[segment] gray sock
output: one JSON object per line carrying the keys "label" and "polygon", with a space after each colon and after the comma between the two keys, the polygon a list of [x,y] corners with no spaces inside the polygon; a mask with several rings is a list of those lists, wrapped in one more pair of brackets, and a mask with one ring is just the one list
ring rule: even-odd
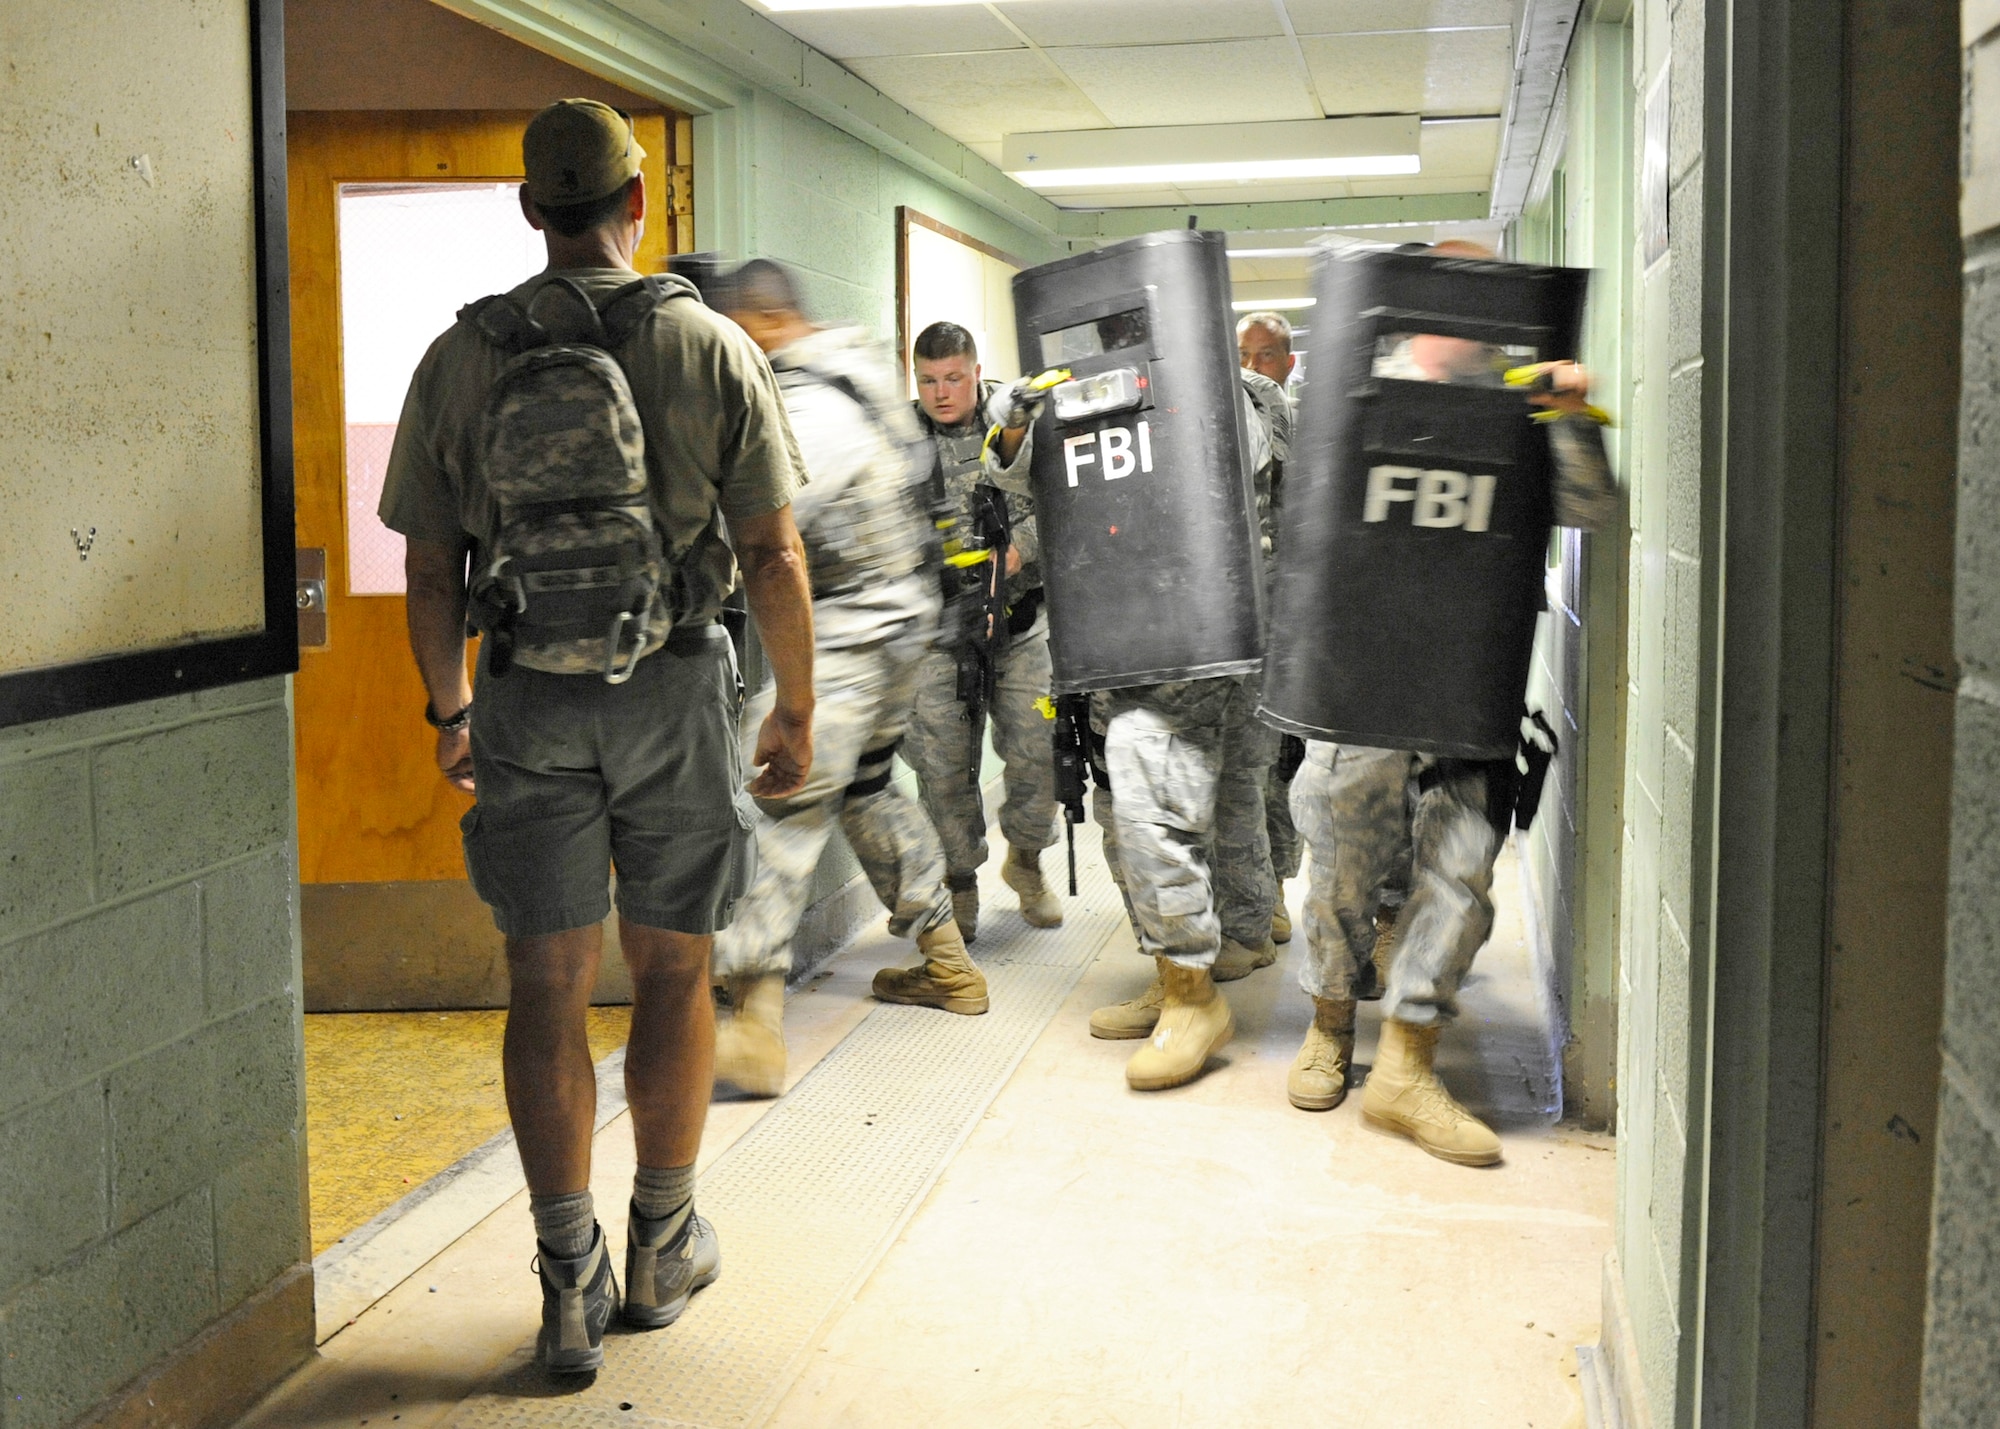
{"label": "gray sock", "polygon": [[530,1208],[538,1239],[551,1255],[564,1260],[580,1259],[590,1251],[595,1235],[594,1203],[591,1192],[585,1190],[573,1193],[530,1196]]}
{"label": "gray sock", "polygon": [[633,1205],[636,1215],[644,1221],[657,1222],[671,1217],[691,1200],[695,1176],[694,1165],[680,1167],[656,1168],[640,1165],[636,1170],[633,1195]]}

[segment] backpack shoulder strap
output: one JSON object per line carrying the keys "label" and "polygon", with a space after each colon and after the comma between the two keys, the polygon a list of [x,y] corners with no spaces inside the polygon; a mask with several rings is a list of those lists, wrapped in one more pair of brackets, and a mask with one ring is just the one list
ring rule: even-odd
{"label": "backpack shoulder strap", "polygon": [[549,334],[530,315],[526,308],[508,294],[496,294],[472,302],[458,311],[457,319],[473,326],[487,342],[510,354],[515,354],[548,344]]}
{"label": "backpack shoulder strap", "polygon": [[624,285],[612,292],[598,308],[606,337],[606,346],[615,349],[627,342],[645,320],[668,302],[677,298],[695,296],[693,289],[683,283],[669,283],[659,275],[646,275]]}

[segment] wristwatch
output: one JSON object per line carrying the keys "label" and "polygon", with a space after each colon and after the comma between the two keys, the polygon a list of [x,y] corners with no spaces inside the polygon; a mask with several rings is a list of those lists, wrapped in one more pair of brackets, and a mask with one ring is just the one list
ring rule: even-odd
{"label": "wristwatch", "polygon": [[470,701],[455,714],[447,718],[440,718],[435,712],[431,704],[427,700],[424,711],[424,718],[433,728],[446,733],[455,733],[468,727],[472,705]]}

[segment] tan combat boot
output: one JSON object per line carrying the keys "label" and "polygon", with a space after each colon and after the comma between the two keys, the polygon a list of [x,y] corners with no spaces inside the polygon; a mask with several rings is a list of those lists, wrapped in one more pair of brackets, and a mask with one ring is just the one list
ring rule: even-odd
{"label": "tan combat boot", "polygon": [[1159,1020],[1146,1044],[1127,1062],[1127,1084],[1136,1090],[1160,1090],[1183,1084],[1199,1076],[1209,1057],[1228,1043],[1234,1033],[1232,1011],[1206,970],[1185,968],[1162,958],[1163,1001]]}
{"label": "tan combat boot", "polygon": [[[1154,978],[1136,998],[1097,1009],[1088,1020],[1092,1037],[1108,1040],[1128,1040],[1146,1037],[1153,1031],[1159,1019],[1164,996],[1163,972],[1156,970]],[[1166,960],[1155,958],[1156,964],[1163,968]]]}
{"label": "tan combat boot", "polygon": [[1236,980],[1275,962],[1277,955],[1274,944],[1267,940],[1255,946],[1248,946],[1228,937],[1224,937],[1212,971],[1213,980],[1218,983]]}
{"label": "tan combat boot", "polygon": [[1314,1112],[1333,1109],[1344,1100],[1354,1044],[1355,1001],[1314,998],[1315,1016],[1287,1078],[1288,1100],[1297,1108]]}
{"label": "tan combat boot", "polygon": [[1011,846],[1001,869],[1001,880],[1018,895],[1020,910],[1025,921],[1035,928],[1059,927],[1065,918],[1059,901],[1047,888],[1040,865],[1040,851],[1019,849]]}
{"label": "tan combat boot", "polygon": [[950,1012],[968,1015],[983,1014],[989,1010],[988,988],[983,974],[971,960],[956,922],[947,922],[920,935],[917,940],[925,960],[914,968],[886,968],[876,972],[872,991],[878,999],[894,1003],[937,1007]]}
{"label": "tan combat boot", "polygon": [[1289,943],[1293,935],[1293,925],[1288,908],[1281,900],[1273,909],[1270,935],[1272,943],[1281,944]]}
{"label": "tan combat boot", "polygon": [[1440,1028],[1416,1026],[1392,1019],[1384,1022],[1375,1064],[1364,1085],[1362,1108],[1363,1120],[1378,1128],[1408,1136],[1430,1155],[1461,1165],[1485,1167],[1501,1160],[1501,1145],[1496,1135],[1452,1097],[1433,1072],[1433,1059]]}
{"label": "tan combat boot", "polygon": [[784,977],[778,973],[761,976],[727,978],[726,985],[734,1010],[731,1016],[717,1025],[715,1075],[752,1097],[775,1097],[782,1089],[787,1057],[782,1028],[784,997]]}
{"label": "tan combat boot", "polygon": [[975,885],[967,888],[950,890],[954,916],[953,920],[960,931],[963,942],[968,944],[976,940],[976,932],[979,913],[979,893]]}

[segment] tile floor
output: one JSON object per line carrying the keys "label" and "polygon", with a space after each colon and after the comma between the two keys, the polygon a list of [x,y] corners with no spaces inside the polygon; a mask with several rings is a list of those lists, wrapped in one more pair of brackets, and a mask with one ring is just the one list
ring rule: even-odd
{"label": "tile floor", "polygon": [[[1574,1429],[1583,1422],[1572,1347],[1595,1338],[1600,1261],[1610,1242],[1614,1166],[1610,1139],[1557,1126],[1548,1114],[1553,1056],[1522,935],[1512,855],[1500,869],[1501,920],[1465,991],[1466,1016],[1450,1036],[1447,1077],[1502,1130],[1508,1159],[1492,1170],[1457,1169],[1361,1126],[1355,1101],[1319,1116],[1289,1108],[1282,1083],[1309,1014],[1287,961],[1229,986],[1239,1037],[1205,1078],[1173,1093],[1131,1094],[1120,1074],[1131,1045],[1092,1041],[1084,1030],[1089,1009],[1137,989],[1148,971],[1120,929],[1088,968],[849,1303],[836,1307],[766,1423],[791,1426],[1217,1426],[1339,1423],[1349,1429]],[[326,1343],[319,1356],[245,1422],[244,1429],[444,1424],[475,1391],[519,1396],[517,1423],[587,1422],[524,1362],[537,1311],[524,1196],[518,1195]],[[796,1080],[868,1015],[867,978],[906,949],[869,933],[792,1000],[787,1020]],[[599,1133],[599,1203],[620,1203],[632,1164],[623,1116]],[[704,1144],[704,1166],[738,1140],[769,1103],[718,1103]],[[1372,1059],[1376,1016],[1364,1006],[1357,1062]],[[604,1422],[656,1423],[640,1405]],[[757,1228],[723,1225],[724,1252]]]}

